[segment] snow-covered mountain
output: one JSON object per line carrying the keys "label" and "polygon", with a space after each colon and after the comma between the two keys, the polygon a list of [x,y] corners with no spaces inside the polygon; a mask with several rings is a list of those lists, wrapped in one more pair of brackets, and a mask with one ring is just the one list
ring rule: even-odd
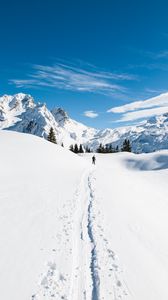
{"label": "snow-covered mountain", "polygon": [[85,144],[89,140],[97,133],[97,130],[86,126],[69,118],[67,114],[64,110],[60,108],[56,108],[51,111],[47,108],[45,104],[35,103],[34,99],[29,95],[20,93],[13,96],[4,95],[0,99],[0,129],[5,129],[12,130],[20,132],[29,133],[42,137],[46,138],[48,134],[51,127],[53,127],[57,138],[57,142],[61,144],[63,142],[65,146],[69,146],[70,144],[79,143]]}
{"label": "snow-covered mountain", "polygon": [[139,124],[140,125],[124,127],[116,129],[113,130],[112,139],[112,143],[115,147],[117,144],[120,148],[125,138],[130,139],[132,146],[132,148],[133,152],[138,153],[143,153],[143,152],[147,153],[165,149],[168,149],[168,113],[165,113],[165,114],[158,116],[151,117],[151,118]]}
{"label": "snow-covered mountain", "polygon": [[71,144],[80,143],[88,146],[95,151],[101,142],[103,145],[110,144],[114,146],[121,146],[125,138],[130,139],[132,146],[133,152],[151,152],[162,149],[168,149],[168,113],[159,116],[153,117],[146,121],[136,126],[130,126],[113,129],[108,128],[106,129],[100,130],[88,127],[70,118],[64,110],[60,108],[55,108],[50,111],[45,104],[35,103],[34,99],[29,95],[21,93],[12,96],[5,95],[0,98],[0,129],[6,129],[20,132],[29,133],[46,138],[48,134],[50,127],[53,127],[56,134],[57,141],[60,145],[62,141],[67,148]]}

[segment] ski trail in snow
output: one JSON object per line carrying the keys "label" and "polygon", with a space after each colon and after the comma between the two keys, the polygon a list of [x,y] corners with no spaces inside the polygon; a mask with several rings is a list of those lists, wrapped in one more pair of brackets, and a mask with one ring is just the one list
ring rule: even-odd
{"label": "ski trail in snow", "polygon": [[82,177],[75,194],[75,207],[73,227],[72,265],[71,284],[68,300],[123,300],[128,294],[126,285],[123,279],[123,273],[119,265],[118,257],[112,249],[111,244],[106,237],[105,231],[104,220],[99,204],[98,197],[96,194],[96,173],[94,169],[86,170]]}
{"label": "ski trail in snow", "polygon": [[100,280],[98,270],[97,251],[96,247],[96,243],[94,233],[93,222],[94,218],[93,213],[93,208],[94,194],[92,189],[90,176],[89,175],[88,180],[89,196],[88,215],[88,222],[87,226],[88,230],[88,235],[92,246],[91,255],[91,261],[90,265],[92,281],[93,288],[92,289],[92,300],[99,300],[99,290]]}
{"label": "ski trail in snow", "polygon": [[68,299],[73,300],[86,300],[91,299],[91,287],[92,285],[90,273],[90,267],[89,263],[90,259],[90,243],[87,231],[87,227],[86,225],[88,221],[88,198],[86,193],[88,189],[86,184],[88,176],[88,170],[84,172],[75,194],[75,207],[73,227],[73,238],[72,255],[73,259],[72,263],[71,284],[70,291]]}
{"label": "ski trail in snow", "polygon": [[90,179],[92,172],[91,170],[87,170],[83,175],[80,184],[77,189],[75,195],[76,209],[74,215],[74,240],[72,249],[73,256],[71,280],[71,286],[70,290],[69,299],[74,300],[99,300],[99,286],[100,282],[99,278],[98,269],[97,253],[95,237],[94,230],[94,219],[93,212],[94,192],[91,185],[91,179]]}
{"label": "ski trail in snow", "polygon": [[122,278],[122,271],[119,265],[118,257],[112,249],[111,242],[106,237],[106,232],[104,219],[99,204],[99,198],[96,192],[96,169],[86,169],[82,176],[71,201],[67,201],[66,206],[64,206],[64,215],[59,216],[62,225],[62,229],[59,235],[63,240],[59,242],[60,250],[63,246],[68,254],[67,258],[71,266],[71,272],[66,274],[57,268],[57,251],[55,248],[55,261],[48,262],[45,272],[41,273],[39,287],[37,292],[32,295],[32,300],[52,299],[79,300],[124,300],[128,294],[126,284]]}
{"label": "ski trail in snow", "polygon": [[128,289],[125,282],[123,278],[123,272],[119,265],[119,260],[117,256],[113,250],[112,251],[111,242],[106,237],[106,232],[104,218],[101,211],[99,207],[99,198],[96,192],[96,171],[91,171],[88,176],[88,222],[87,226],[88,230],[88,234],[91,246],[90,263],[90,269],[92,281],[92,296],[89,300],[99,300],[103,299],[108,300],[118,300],[125,299],[128,294]]}

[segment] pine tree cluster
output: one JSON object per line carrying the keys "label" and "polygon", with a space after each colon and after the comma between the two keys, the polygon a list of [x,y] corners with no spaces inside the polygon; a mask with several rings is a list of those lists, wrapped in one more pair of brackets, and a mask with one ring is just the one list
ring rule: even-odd
{"label": "pine tree cluster", "polygon": [[123,143],[123,145],[121,149],[122,152],[131,152],[132,148],[131,150],[131,145],[129,139],[125,139]]}
{"label": "pine tree cluster", "polygon": [[97,149],[97,153],[114,153],[122,151],[122,152],[126,151],[124,152],[131,152],[132,149],[131,146],[129,139],[125,139],[121,148],[120,150],[118,146],[114,147],[110,144],[108,145],[107,143],[105,146],[101,144],[99,146]]}
{"label": "pine tree cluster", "polygon": [[78,147],[78,144],[74,144],[76,145],[70,145],[70,149],[69,147],[70,151],[71,151],[77,154],[78,153],[84,153],[84,150],[82,145],[81,143]]}
{"label": "pine tree cluster", "polygon": [[85,148],[85,152],[87,153],[91,153],[91,149],[87,146]]}
{"label": "pine tree cluster", "polygon": [[119,151],[118,149],[118,145],[115,149],[112,145],[108,145],[108,144],[104,146],[105,145],[100,144],[98,148],[97,149],[97,153],[115,153]]}

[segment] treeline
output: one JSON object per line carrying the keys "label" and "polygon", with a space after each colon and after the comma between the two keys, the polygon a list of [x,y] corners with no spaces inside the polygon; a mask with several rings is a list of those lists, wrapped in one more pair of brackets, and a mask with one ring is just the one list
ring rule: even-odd
{"label": "treeline", "polygon": [[105,146],[102,144],[100,144],[99,147],[98,147],[96,152],[99,153],[114,153],[119,152],[119,147],[117,146],[118,147],[114,147],[110,144],[111,145],[105,145]]}
{"label": "treeline", "polygon": [[81,143],[78,147],[78,144],[74,144],[76,145],[70,145],[70,146],[69,150],[77,154],[78,153],[91,153],[91,151],[89,147],[88,146],[84,147],[83,147]]}
{"label": "treeline", "polygon": [[[120,149],[119,146],[114,147],[110,144],[103,145],[102,143],[99,145],[96,151],[98,153],[108,153],[125,152],[131,152],[132,150],[131,144],[129,140],[130,139],[125,139]],[[90,148],[87,146],[83,147],[83,146],[81,143],[78,147],[78,144],[72,145],[74,144],[72,144],[69,149],[71,151],[77,154],[80,153],[90,153],[92,152]],[[48,140],[49,141],[56,144],[57,143],[55,133],[53,128],[51,127],[47,138]],[[62,142],[61,146],[64,146]]]}
{"label": "treeline", "polygon": [[114,147],[110,144],[108,145],[107,143],[104,147],[101,143],[97,149],[97,153],[110,153],[125,152],[131,152],[132,150],[131,144],[129,140],[130,139],[125,139],[120,149],[119,146]]}
{"label": "treeline", "polygon": [[[129,140],[130,139],[125,139],[120,149],[119,146],[114,147],[110,144],[108,145],[107,143],[105,146],[101,143],[98,147],[96,151],[98,153],[109,153],[126,152],[130,152],[132,151],[131,144]],[[76,153],[90,153],[92,152],[90,148],[88,146],[84,147],[83,147],[81,143],[78,147],[78,144],[74,144],[76,145],[71,145],[69,149],[73,152]]]}

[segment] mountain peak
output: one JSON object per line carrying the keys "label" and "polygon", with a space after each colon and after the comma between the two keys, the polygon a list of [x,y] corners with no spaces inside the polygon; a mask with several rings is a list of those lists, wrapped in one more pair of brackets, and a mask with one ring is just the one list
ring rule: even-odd
{"label": "mountain peak", "polygon": [[68,119],[69,119],[68,115],[64,109],[60,108],[55,108],[51,110],[51,112],[57,122],[60,126],[63,126]]}
{"label": "mountain peak", "polygon": [[28,94],[18,93],[19,94],[15,94],[9,103],[9,106],[11,110],[14,109],[20,110],[23,109],[32,108],[36,105],[35,104],[34,100],[32,96]]}

